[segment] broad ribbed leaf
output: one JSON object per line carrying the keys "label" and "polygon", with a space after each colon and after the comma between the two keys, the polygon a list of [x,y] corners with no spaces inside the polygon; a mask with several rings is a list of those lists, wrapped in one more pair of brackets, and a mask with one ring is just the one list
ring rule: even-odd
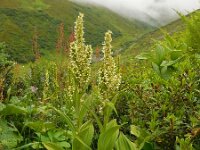
{"label": "broad ribbed leaf", "polygon": [[37,132],[45,132],[51,129],[55,128],[54,124],[50,122],[44,122],[39,121],[35,122],[28,122],[24,125],[27,126]]}
{"label": "broad ribbed leaf", "polygon": [[7,121],[5,120],[0,119],[0,148],[1,150],[12,149],[17,146],[17,144],[21,142],[23,139],[23,138],[19,133],[19,132],[15,127],[9,126]]}
{"label": "broad ribbed leaf", "polygon": [[163,46],[159,45],[157,45],[155,52],[156,52],[155,59],[155,63],[158,65],[160,65],[164,59],[165,57],[165,50]]}
{"label": "broad ribbed leaf", "polygon": [[175,60],[171,61],[173,60],[169,61],[163,61],[160,66],[162,66],[166,67],[171,66],[181,61],[182,57],[180,58],[179,58]]}
{"label": "broad ribbed leaf", "polygon": [[159,75],[161,75],[160,69],[158,65],[156,63],[152,62],[152,66],[154,71]]}
{"label": "broad ribbed leaf", "polygon": [[54,107],[49,107],[51,108],[62,117],[67,124],[70,128],[72,132],[76,132],[74,131],[76,130],[72,120],[65,114],[61,111],[57,109]]}
{"label": "broad ribbed leaf", "polygon": [[98,150],[112,150],[114,147],[119,134],[119,130],[120,126],[118,124],[117,126],[116,120],[113,120],[106,126],[106,130],[100,134],[100,136],[98,142]]}
{"label": "broad ribbed leaf", "polygon": [[131,134],[135,135],[136,137],[140,137],[141,133],[140,134],[140,129],[136,126],[135,125],[131,125]]}
{"label": "broad ribbed leaf", "polygon": [[181,57],[182,57],[183,54],[181,53],[183,53],[182,50],[174,50],[172,51],[171,51],[170,55],[172,60],[175,60]]}
{"label": "broad ribbed leaf", "polygon": [[115,146],[116,150],[124,150],[122,149],[127,150],[137,150],[136,144],[132,142],[121,132],[120,131],[120,135],[117,141]]}
{"label": "broad ribbed leaf", "polygon": [[44,147],[48,150],[65,150],[57,144],[56,143],[48,142],[44,142],[42,143]]}
{"label": "broad ribbed leaf", "polygon": [[88,121],[89,122],[87,122],[81,126],[80,130],[77,136],[78,137],[80,138],[75,138],[73,141],[73,146],[72,144],[73,150],[88,150],[93,138],[94,132],[94,128],[92,123]]}
{"label": "broad ribbed leaf", "polygon": [[64,142],[57,142],[57,144],[61,147],[66,148],[70,148],[71,146],[68,142],[62,141]]}
{"label": "broad ribbed leaf", "polygon": [[106,130],[107,130],[115,126],[117,126],[117,124],[116,119],[114,119],[110,121],[106,126]]}
{"label": "broad ribbed leaf", "polygon": [[0,113],[0,114],[5,116],[10,115],[25,114],[27,113],[26,109],[22,107],[17,106],[12,104],[10,104],[6,105],[6,106]]}
{"label": "broad ribbed leaf", "polygon": [[118,115],[117,111],[114,104],[111,102],[107,102],[106,105],[107,106],[111,108],[111,111],[114,110],[115,114]]}

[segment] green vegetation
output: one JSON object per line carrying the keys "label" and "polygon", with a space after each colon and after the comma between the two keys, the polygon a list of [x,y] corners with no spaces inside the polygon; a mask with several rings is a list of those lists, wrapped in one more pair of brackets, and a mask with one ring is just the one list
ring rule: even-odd
{"label": "green vegetation", "polygon": [[[83,22],[83,14],[79,14],[75,24],[73,38],[70,44],[69,52],[54,53],[54,57],[51,61],[42,57],[38,57],[35,61],[24,66],[14,63],[11,56],[9,44],[0,43],[0,149],[8,150],[12,149],[16,150],[23,149],[32,150],[36,149],[59,150],[96,150],[199,150],[200,144],[200,65],[199,49],[200,51],[199,23],[200,13],[196,12],[189,17],[183,17],[184,26],[181,26],[177,33],[172,36],[169,30],[162,36],[160,31],[155,31],[151,33],[161,41],[148,42],[149,33],[132,45],[119,57],[114,58],[112,55],[112,31],[106,31],[102,48],[102,57],[98,63],[92,64],[92,48],[84,38],[87,34],[87,27],[91,25]],[[49,11],[51,5],[55,1],[51,1],[52,3],[46,3],[49,7],[39,7]],[[175,31],[172,24],[164,28],[172,29],[174,33]],[[5,8],[1,10],[7,12],[13,10],[11,8]],[[48,46],[48,39],[44,38],[44,43],[38,42],[43,46],[46,40]],[[116,36],[113,40],[119,40]],[[142,39],[145,45],[141,45]],[[46,27],[45,21],[42,26]],[[135,48],[139,49],[135,53]]]}
{"label": "green vegetation", "polygon": [[[57,35],[52,33],[51,31],[56,31],[56,29],[60,21],[54,19],[46,14],[45,14],[41,12],[36,12],[34,13],[20,10],[20,11],[13,9],[6,8],[2,8],[1,10],[0,8],[1,27],[0,38],[1,40],[6,42],[6,43],[9,48],[7,53],[9,53],[13,60],[18,60],[23,63],[28,61],[33,60],[32,43],[32,37],[34,33],[34,28],[36,28],[39,33],[40,39],[38,42],[40,46],[41,49],[51,49],[56,46],[54,45],[56,44],[51,41],[55,41]],[[45,22],[42,20],[46,20]]]}
{"label": "green vegetation", "polygon": [[9,48],[8,52],[12,57],[12,59],[21,63],[29,62],[33,60],[32,43],[32,38],[34,35],[35,27],[38,33],[38,41],[39,47],[44,56],[49,50],[49,52],[55,49],[58,32],[59,23],[63,22],[65,26],[65,40],[68,41],[68,38],[73,31],[74,21],[79,12],[82,12],[86,15],[85,20],[85,25],[87,26],[86,33],[86,41],[90,41],[93,47],[100,46],[103,39],[103,35],[108,29],[112,30],[115,41],[114,45],[118,48],[120,48],[122,43],[126,41],[131,41],[139,35],[143,34],[148,31],[152,29],[152,27],[138,21],[130,21],[104,8],[93,6],[87,6],[74,3],[67,0],[59,0],[59,2],[56,0],[1,0],[0,3],[0,41],[6,43]]}

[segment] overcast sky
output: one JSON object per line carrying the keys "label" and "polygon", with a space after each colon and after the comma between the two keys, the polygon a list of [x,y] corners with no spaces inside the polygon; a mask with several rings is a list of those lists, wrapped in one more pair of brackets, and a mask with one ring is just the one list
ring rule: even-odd
{"label": "overcast sky", "polygon": [[196,9],[200,9],[200,0],[77,0],[83,2],[95,3],[106,7],[120,14],[125,15],[130,17],[139,18],[143,20],[147,19],[146,21],[149,21],[144,14],[150,15],[150,16],[159,21],[159,22],[164,24],[169,22],[177,17],[177,16],[174,10],[184,13],[190,12]]}

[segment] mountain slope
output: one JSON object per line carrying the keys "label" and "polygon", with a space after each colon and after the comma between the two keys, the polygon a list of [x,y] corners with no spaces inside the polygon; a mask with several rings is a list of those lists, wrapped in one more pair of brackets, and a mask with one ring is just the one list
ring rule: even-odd
{"label": "mountain slope", "polygon": [[[136,39],[135,40],[122,54],[122,59],[124,63],[130,63],[134,57],[138,54],[142,52],[151,50],[152,46],[154,46],[157,41],[159,41],[163,40],[164,36],[164,33],[169,33],[170,35],[181,36],[181,32],[185,31],[186,27],[186,26],[185,22],[181,19],[176,19],[178,20],[174,21],[167,25],[145,34],[141,36]],[[200,9],[199,9],[185,16],[188,17],[193,16],[195,13],[200,12]]]}
{"label": "mountain slope", "polygon": [[64,22],[66,35],[68,37],[72,31],[76,17],[77,17],[79,12],[85,13],[85,23],[86,41],[95,46],[100,46],[103,40],[104,34],[107,30],[113,31],[114,43],[115,47],[120,47],[122,42],[123,43],[126,41],[133,41],[135,37],[143,34],[153,29],[151,26],[136,20],[134,21],[128,20],[104,8],[88,5],[82,5],[71,2],[67,0],[2,0],[0,2],[0,42],[5,41],[9,48],[8,52],[14,60],[21,62],[26,62],[32,59],[33,55],[31,50],[32,44],[32,38],[34,31],[36,27],[39,34],[39,44],[41,49],[47,50],[51,50],[55,49],[57,34],[58,27],[61,22]]}

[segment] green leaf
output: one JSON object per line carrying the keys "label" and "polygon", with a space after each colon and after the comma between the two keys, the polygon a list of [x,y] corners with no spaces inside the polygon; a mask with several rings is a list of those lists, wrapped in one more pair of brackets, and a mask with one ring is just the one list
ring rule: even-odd
{"label": "green leaf", "polygon": [[[33,143],[29,143],[25,145],[12,149],[13,150],[18,150],[27,149],[27,148],[32,146],[34,148],[35,146],[35,149],[39,147],[40,147],[41,143],[39,142],[35,142]],[[42,146],[41,148],[43,148]]]}
{"label": "green leaf", "polygon": [[93,99],[89,97],[86,97],[89,95],[83,95],[82,99],[84,99],[84,101],[82,105],[81,106],[81,107],[78,119],[80,123],[81,122],[82,124],[84,117],[85,117],[87,113],[90,109],[86,108],[89,107],[90,108],[91,107],[91,103]]}
{"label": "green leaf", "polygon": [[165,34],[165,38],[168,43],[170,47],[170,48],[174,48],[176,44],[175,40],[168,34]]}
{"label": "green leaf", "polygon": [[169,77],[167,71],[168,71],[168,67],[166,66],[164,67],[162,67],[161,72],[162,77],[167,78]]}
{"label": "green leaf", "polygon": [[[76,139],[86,148],[90,150],[92,149],[88,146],[88,145],[84,143],[84,141],[77,136],[76,135],[74,139]],[[80,149],[76,149],[75,147],[72,147],[72,150],[78,150]]]}
{"label": "green leaf", "polygon": [[176,70],[177,69],[172,66],[168,66],[170,67],[162,67],[161,72],[161,77],[164,79],[169,79]]}
{"label": "green leaf", "polygon": [[147,60],[148,58],[148,54],[147,53],[143,53],[141,54],[136,56],[135,58],[141,60]]}
{"label": "green leaf", "polygon": [[161,75],[160,69],[158,65],[156,63],[152,62],[152,67],[155,72],[159,75]]}
{"label": "green leaf", "polygon": [[139,148],[139,150],[143,149],[144,146],[147,141],[148,143],[148,141],[150,138],[151,137],[149,133],[146,132],[146,130],[143,130],[138,127],[134,125],[131,125],[131,134],[135,135],[137,138],[136,142],[135,142]]}
{"label": "green leaf", "polygon": [[17,146],[17,144],[21,142],[23,139],[23,138],[19,133],[17,129],[15,127],[9,126],[6,120],[0,120],[0,147],[4,147],[1,149],[7,149],[5,148],[12,149]]}
{"label": "green leaf", "polygon": [[[35,144],[29,143],[32,144],[28,146],[30,146],[34,149],[40,149],[44,148],[43,144],[41,142],[39,143],[33,143]],[[25,145],[25,147],[27,146],[29,145]]]}
{"label": "green leaf", "polygon": [[[42,142],[50,142],[50,141],[53,142],[48,136],[45,136],[45,135],[40,135],[40,136],[38,136],[41,139]],[[39,135],[39,134],[38,134]]]}
{"label": "green leaf", "polygon": [[64,135],[66,131],[64,130],[63,130],[59,129],[61,130],[56,130],[51,134],[53,135],[51,135],[54,140],[60,141],[64,141],[66,139],[65,135]]}
{"label": "green leaf", "polygon": [[198,59],[200,59],[200,54],[195,54],[195,58]]}
{"label": "green leaf", "polygon": [[6,105],[1,102],[0,103],[0,112],[7,107],[6,106]]}
{"label": "green leaf", "polygon": [[181,53],[183,53],[182,50],[174,50],[170,52],[171,58],[173,60],[175,60],[181,57],[182,57],[183,54]]}
{"label": "green leaf", "polygon": [[144,146],[143,146],[142,150],[154,150],[153,145],[151,143],[145,142]]}
{"label": "green leaf", "polygon": [[57,144],[56,143],[48,142],[42,142],[43,146],[48,150],[65,150]]}
{"label": "green leaf", "polygon": [[165,57],[166,52],[165,51],[164,47],[160,45],[157,45],[155,52],[156,52],[154,59],[155,59],[155,63],[159,66],[161,64]]}
{"label": "green leaf", "polygon": [[136,144],[132,142],[121,132],[120,131],[120,135],[117,141],[115,146],[116,150],[123,150],[121,149],[130,150],[137,150],[137,148]]}
{"label": "green leaf", "polygon": [[[73,150],[86,150],[90,149],[88,147],[91,145],[94,133],[94,129],[93,124],[89,121],[85,123],[81,126],[81,127],[76,137],[80,137],[79,138],[75,138],[73,141],[72,148],[73,146]],[[81,138],[81,142],[80,140]]]}
{"label": "green leaf", "polygon": [[160,66],[165,67],[167,67],[172,65],[176,62],[172,61],[163,61]]}
{"label": "green leaf", "polygon": [[50,140],[51,141],[53,142],[54,140],[54,134],[56,134],[52,131],[48,131],[47,133],[48,137]]}
{"label": "green leaf", "polygon": [[188,137],[184,139],[179,139],[177,136],[176,139],[176,150],[194,150],[193,145],[190,138]]}
{"label": "green leaf", "polygon": [[113,109],[116,114],[117,116],[118,114],[114,104],[111,102],[106,102],[106,106],[110,107],[112,112]]}
{"label": "green leaf", "polygon": [[36,122],[29,122],[25,123],[25,127],[26,126],[32,129],[37,132],[45,132],[56,127],[55,126],[53,123],[49,122],[44,122],[38,121]]}
{"label": "green leaf", "polygon": [[163,61],[160,66],[167,67],[171,66],[181,61],[183,57],[177,59],[176,60],[170,61]]}
{"label": "green leaf", "polygon": [[26,114],[27,113],[26,109],[22,107],[17,106],[12,104],[10,104],[6,105],[6,107],[1,111],[1,115],[8,116],[6,115],[11,115]]}
{"label": "green leaf", "polygon": [[70,148],[71,147],[70,143],[64,141],[62,142],[57,142],[58,145],[65,148]]}
{"label": "green leaf", "polygon": [[61,116],[68,125],[70,128],[72,132],[76,132],[76,129],[74,125],[72,120],[66,115],[62,112],[54,107],[49,107],[51,108],[57,113]]}
{"label": "green leaf", "polygon": [[135,125],[131,125],[131,134],[135,135],[136,137],[140,137],[141,133],[140,134],[140,129],[136,126]]}
{"label": "green leaf", "polygon": [[122,126],[117,125],[116,120],[112,120],[111,123],[110,121],[106,127],[106,130],[100,134],[100,136],[98,142],[98,150],[112,150],[114,147],[119,134],[119,128]]}
{"label": "green leaf", "polygon": [[115,126],[119,126],[117,124],[116,119],[114,119],[110,121],[106,126],[106,130],[107,130]]}

